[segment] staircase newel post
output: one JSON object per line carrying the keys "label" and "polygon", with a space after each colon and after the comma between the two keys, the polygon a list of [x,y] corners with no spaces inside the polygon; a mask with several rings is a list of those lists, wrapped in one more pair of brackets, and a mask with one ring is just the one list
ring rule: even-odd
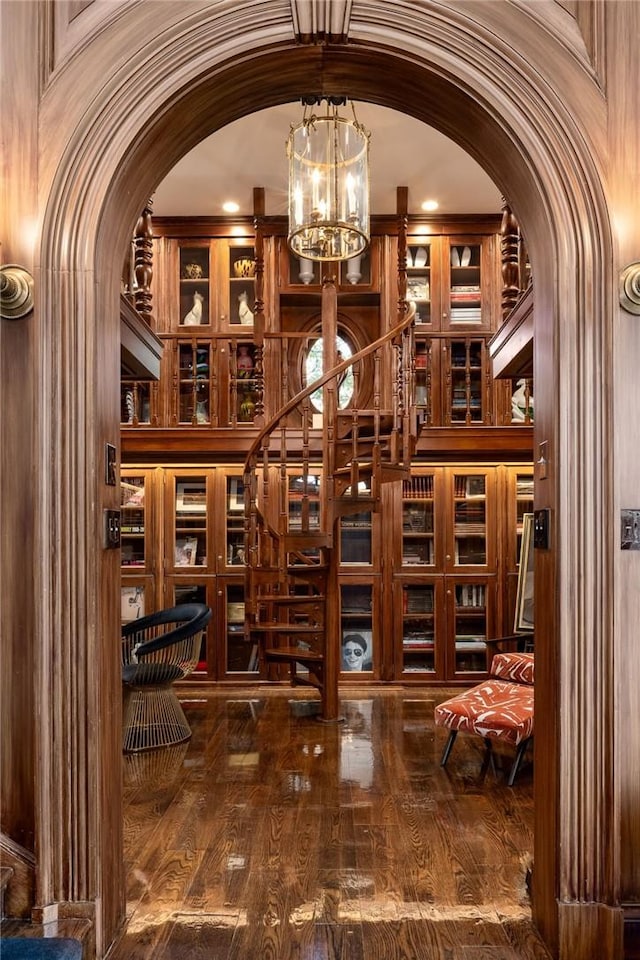
{"label": "staircase newel post", "polygon": [[265,192],[263,187],[256,187],[253,191],[254,221],[254,242],[255,264],[254,279],[255,299],[253,307],[254,317],[254,333],[255,355],[254,374],[256,381],[256,394],[254,424],[259,427],[263,426],[265,421],[264,402],[264,331],[265,327],[264,304],[264,236]]}
{"label": "staircase newel post", "polygon": [[[339,717],[338,682],[340,666],[340,614],[337,552],[335,545],[338,541],[338,518],[335,507],[334,484],[336,427],[338,404],[338,391],[336,379],[332,379],[323,388],[323,448],[324,528],[333,532],[333,546],[326,551],[329,559],[329,569],[327,573],[327,597],[325,631],[325,655],[322,697],[322,720],[335,722]],[[323,368],[326,372],[337,366],[337,290],[334,276],[326,276],[323,281],[322,300]]]}

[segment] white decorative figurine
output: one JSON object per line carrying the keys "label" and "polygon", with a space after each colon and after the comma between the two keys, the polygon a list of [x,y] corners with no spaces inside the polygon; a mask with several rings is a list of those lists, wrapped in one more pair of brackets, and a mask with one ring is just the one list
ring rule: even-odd
{"label": "white decorative figurine", "polygon": [[204,298],[197,290],[194,294],[192,309],[186,314],[183,321],[183,325],[200,325],[202,322],[203,302]]}
{"label": "white decorative figurine", "polygon": [[246,325],[254,324],[254,316],[248,304],[248,296],[246,291],[242,291],[238,296],[239,303],[238,314],[240,323]]}

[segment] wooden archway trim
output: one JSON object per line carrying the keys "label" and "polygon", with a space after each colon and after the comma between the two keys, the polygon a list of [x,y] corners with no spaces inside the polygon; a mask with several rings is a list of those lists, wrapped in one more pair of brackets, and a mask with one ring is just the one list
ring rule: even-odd
{"label": "wooden archway trim", "polygon": [[[122,871],[117,852],[119,809],[112,782],[119,763],[116,563],[96,548],[102,507],[113,505],[99,469],[103,443],[117,435],[118,334],[116,305],[120,265],[114,251],[123,250],[143,201],[178,158],[210,131],[261,106],[293,100],[310,81],[325,93],[349,86],[350,95],[409,112],[453,137],[481,162],[510,199],[527,236],[536,278],[536,441],[549,441],[553,466],[536,494],[538,506],[551,506],[555,520],[551,550],[536,567],[542,594],[563,599],[535,611],[540,633],[536,749],[536,869],[534,905],[536,920],[550,944],[561,942],[579,925],[569,914],[589,915],[573,957],[587,960],[591,933],[603,908],[610,909],[609,937],[616,926],[613,860],[617,849],[597,838],[614,837],[615,805],[611,803],[613,741],[610,554],[602,549],[606,519],[611,515],[611,483],[607,463],[610,336],[603,318],[611,316],[610,239],[599,179],[585,139],[575,138],[577,118],[549,94],[543,71],[524,70],[511,54],[507,40],[520,38],[521,13],[509,6],[497,31],[492,5],[471,5],[467,11],[441,3],[402,18],[384,2],[371,3],[371,27],[351,19],[350,34],[357,42],[337,47],[294,47],[278,4],[271,20],[264,6],[242,10],[242,44],[232,14],[209,8],[181,21],[173,3],[154,6],[154,50],[139,43],[139,10],[123,11],[118,21],[119,65],[108,67],[110,35],[107,30],[51,81],[42,112],[42,131],[49,139],[42,193],[48,194],[40,255],[39,361],[49,409],[37,411],[38,448],[51,462],[39,488],[38,591],[46,601],[35,630],[40,663],[36,696],[39,703],[37,815],[40,903],[100,902],[101,950],[106,947],[122,916]],[[592,79],[566,55],[560,66],[574,74],[576,94],[601,115]],[[533,18],[528,21],[533,63],[549,39]],[[604,382],[603,394],[587,399],[579,384]],[[95,390],[79,395],[73,386],[90,376]],[[63,784],[52,780],[54,767],[71,771]],[[78,102],[66,113],[69,88],[78,90]],[[62,638],[65,645],[61,662],[52,644]]]}

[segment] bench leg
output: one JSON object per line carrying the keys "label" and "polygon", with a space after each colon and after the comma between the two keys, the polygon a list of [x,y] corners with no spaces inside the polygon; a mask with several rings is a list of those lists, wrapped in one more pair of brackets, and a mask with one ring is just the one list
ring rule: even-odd
{"label": "bench leg", "polygon": [[449,756],[457,735],[457,730],[451,730],[447,742],[444,748],[440,763],[441,766],[444,767],[448,760]]}
{"label": "bench leg", "polygon": [[507,782],[509,786],[513,786],[514,781],[527,748],[532,738],[530,737],[520,742],[518,746],[516,754]]}

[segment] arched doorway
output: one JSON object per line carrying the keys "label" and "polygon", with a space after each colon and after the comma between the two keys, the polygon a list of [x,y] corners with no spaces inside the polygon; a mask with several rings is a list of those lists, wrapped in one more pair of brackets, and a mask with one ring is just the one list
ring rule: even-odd
{"label": "arched doorway", "polygon": [[[94,547],[102,507],[112,503],[102,484],[102,445],[118,436],[118,318],[119,259],[139,210],[160,179],[190,147],[219,126],[255,109],[298,99],[302,89],[341,93],[402,110],[440,129],[473,155],[503,189],[525,230],[536,279],[536,442],[554,451],[553,466],[536,490],[537,506],[551,506],[555,516],[554,548],[541,557],[535,572],[544,594],[564,598],[535,612],[546,643],[537,645],[539,697],[536,745],[536,831],[534,917],[549,943],[559,939],[556,900],[610,902],[611,892],[594,842],[574,867],[571,858],[583,835],[594,836],[602,829],[612,758],[597,738],[611,739],[611,719],[601,703],[599,721],[574,735],[571,755],[562,737],[565,713],[579,710],[596,673],[609,677],[611,600],[606,594],[610,557],[596,549],[599,530],[578,513],[578,472],[590,478],[597,513],[609,514],[609,482],[600,424],[608,421],[606,388],[594,414],[578,384],[603,377],[600,356],[608,356],[603,318],[611,312],[607,263],[610,240],[598,177],[586,147],[574,139],[572,119],[535,75],[527,76],[509,54],[508,46],[457,9],[408,12],[405,20],[383,2],[375,3],[376,25],[358,25],[357,39],[345,45],[296,45],[278,11],[243,9],[241,18],[209,7],[185,19],[159,5],[154,8],[154,40],[147,50],[136,41],[136,10],[119,18],[119,63],[106,78],[95,69],[88,84],[81,55],[45,105],[45,117],[64,114],[66,84],[82,76],[85,114],[70,116],[51,149],[51,192],[44,223],[40,273],[43,383],[62,385],[54,414],[39,416],[39,448],[55,451],[51,474],[42,480],[41,501],[54,499],[58,526],[40,530],[40,585],[50,604],[48,616],[73,638],[65,673],[68,688],[81,691],[65,715],[44,711],[40,737],[56,745],[45,748],[44,781],[57,763],[71,770],[69,783],[57,788],[65,810],[73,797],[80,797],[82,830],[70,835],[58,827],[51,803],[39,805],[37,830],[46,862],[40,892],[41,901],[101,898],[103,950],[122,915],[122,869],[112,837],[118,835],[118,796],[110,784],[119,763],[119,743],[114,731],[120,689],[115,560]],[[585,769],[601,784],[602,802],[585,807],[576,799]],[[53,865],[73,859],[77,865],[77,889],[69,892]],[[573,623],[581,620],[589,649],[577,648]],[[95,390],[75,395],[70,385],[90,376]],[[109,38],[96,36],[90,45],[97,64]],[[54,556],[60,529],[67,533],[70,551]],[[76,496],[73,516],[65,482],[71,467]],[[564,589],[578,577],[584,589],[579,596]],[[46,671],[41,671],[40,700],[47,704]],[[566,411],[573,410],[578,428],[572,432]],[[590,85],[576,67],[575,85]],[[574,684],[564,681],[571,662]],[[566,495],[557,499],[561,477]],[[84,733],[71,739],[68,727]],[[87,788],[97,784],[97,801]]]}

